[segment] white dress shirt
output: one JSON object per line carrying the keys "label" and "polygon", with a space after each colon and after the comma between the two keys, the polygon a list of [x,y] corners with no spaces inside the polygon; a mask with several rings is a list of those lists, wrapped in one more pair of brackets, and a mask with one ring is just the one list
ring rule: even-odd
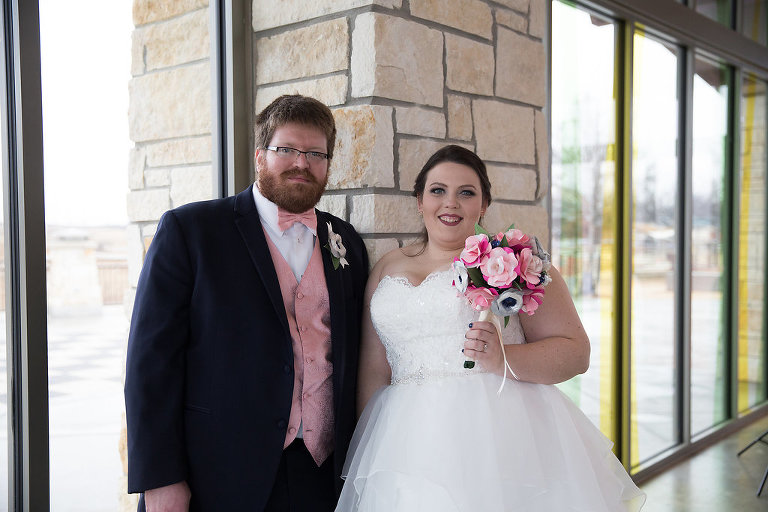
{"label": "white dress shirt", "polygon": [[300,223],[295,223],[283,232],[278,226],[278,207],[273,202],[262,196],[255,183],[253,189],[254,200],[263,226],[266,233],[277,248],[292,270],[297,282],[299,282],[308,265],[312,255],[317,230],[313,230]]}

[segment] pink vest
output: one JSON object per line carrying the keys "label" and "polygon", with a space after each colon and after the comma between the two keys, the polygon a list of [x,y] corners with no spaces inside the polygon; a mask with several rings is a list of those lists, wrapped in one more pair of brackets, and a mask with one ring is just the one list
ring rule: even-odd
{"label": "pink vest", "polygon": [[319,242],[315,241],[313,254],[299,284],[290,267],[270,239],[269,235],[265,233],[266,238],[278,278],[292,339],[294,359],[294,385],[291,409],[284,447],[288,446],[295,438],[302,422],[304,442],[317,465],[321,465],[333,450],[333,436],[334,426],[330,320],[330,306]]}

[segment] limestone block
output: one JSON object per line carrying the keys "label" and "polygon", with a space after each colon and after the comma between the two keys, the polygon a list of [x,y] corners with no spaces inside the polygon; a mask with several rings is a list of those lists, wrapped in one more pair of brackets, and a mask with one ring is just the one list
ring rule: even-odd
{"label": "limestone block", "polygon": [[[399,185],[401,190],[408,191],[412,191],[415,179],[431,155],[443,147],[449,144],[447,141],[440,141],[425,139],[401,139],[398,145],[399,167]],[[466,144],[459,144],[463,147],[473,150],[473,146]]]}
{"label": "limestone block", "polygon": [[376,5],[382,7],[399,9],[402,5],[402,0],[329,0],[295,1],[287,2],[283,0],[253,0],[252,7],[252,13],[253,31],[258,32],[266,29],[278,27],[330,14],[337,13],[360,7]]}
{"label": "limestone block", "polygon": [[365,239],[364,242],[367,250],[369,261],[369,267],[372,268],[378,260],[387,253],[395,249],[399,248],[399,243],[397,239],[393,238],[387,238],[383,239]]}
{"label": "limestone block", "polygon": [[349,35],[347,18],[343,17],[286,32],[270,37],[257,39],[255,47],[256,57],[256,85],[277,82],[334,72],[347,69],[349,57]]}
{"label": "limestone block", "polygon": [[201,63],[146,75],[134,78],[129,83],[129,119],[130,139],[136,142],[196,135],[210,134],[211,128],[211,111],[210,66],[208,62]]}
{"label": "limestone block", "polygon": [[320,210],[331,214],[342,219],[347,220],[347,212],[346,195],[330,195],[326,193],[321,198],[316,207]]}
{"label": "limestone block", "polygon": [[207,9],[202,9],[159,23],[136,29],[133,35],[133,52],[137,59],[140,51],[144,71],[154,70],[178,65],[207,58],[210,54],[209,25],[209,13]]}
{"label": "limestone block", "polygon": [[422,219],[418,214],[416,198],[408,196],[398,195],[367,194],[352,197],[352,209],[350,213],[350,223],[361,233],[419,233],[423,227]]}
{"label": "limestone block", "polygon": [[513,11],[504,9],[497,9],[495,15],[496,23],[507,27],[518,32],[525,33],[527,32],[528,23],[528,19],[524,16]]}
{"label": "limestone block", "polygon": [[501,27],[497,30],[496,89],[496,95],[502,97],[538,106],[544,106],[546,101],[546,54],[543,42],[533,41],[527,37]]}
{"label": "limestone block", "polygon": [[537,175],[534,170],[515,166],[492,164],[488,164],[487,169],[490,181],[492,185],[492,196],[494,200],[498,199],[503,200],[534,201],[536,198],[537,184]]}
{"label": "limestone block", "polygon": [[146,72],[146,68],[144,60],[144,31],[140,29],[135,29],[131,35],[132,39],[131,54],[131,75],[135,76],[143,74]]}
{"label": "limestone block", "polygon": [[496,2],[516,11],[524,13],[527,13],[529,9],[529,0],[495,0]]}
{"label": "limestone block", "polygon": [[169,190],[166,188],[139,190],[129,192],[127,196],[127,209],[130,222],[153,221],[159,220],[163,213],[170,208]]}
{"label": "limestone block", "polygon": [[159,21],[167,19],[198,9],[209,6],[208,0],[133,0],[133,19],[134,25],[139,26],[147,23]]}
{"label": "limestone block", "polygon": [[299,94],[312,97],[328,106],[340,105],[346,102],[348,87],[348,79],[346,75],[336,75],[326,77],[270,86],[261,86],[256,89],[256,97],[254,107],[254,112],[259,113],[276,98],[285,94]]}
{"label": "limestone block", "polygon": [[548,24],[546,6],[549,0],[530,0],[529,27],[529,35],[542,39],[546,36]]}
{"label": "limestone block", "polygon": [[213,199],[213,186],[212,167],[207,165],[202,166],[173,168],[171,174],[170,199],[174,208],[191,202],[210,199]]}
{"label": "limestone block", "polygon": [[492,26],[493,22],[490,8],[487,3],[480,0],[410,0],[410,6],[411,14],[416,17],[426,19],[489,39],[492,37]]}
{"label": "limestone block", "polygon": [[535,113],[535,131],[536,147],[539,182],[537,193],[537,199],[549,194],[551,170],[550,163],[550,149],[547,131],[547,122],[546,117],[542,112],[537,110]]}
{"label": "limestone block", "polygon": [[484,217],[483,226],[490,232],[498,232],[503,230],[514,224],[516,228],[521,230],[527,234],[537,236],[544,246],[546,248],[550,247],[549,240],[549,225],[547,211],[544,207],[536,205],[521,205],[497,202],[493,202],[489,207]]}
{"label": "limestone block", "polygon": [[446,130],[446,124],[445,115],[441,112],[436,111],[419,107],[396,107],[396,116],[397,132],[429,137],[444,138]]}
{"label": "limestone block", "polygon": [[192,137],[150,144],[145,145],[145,149],[147,157],[147,165],[151,167],[156,167],[180,165],[211,162],[212,158],[212,139],[210,135],[204,136]]}
{"label": "limestone block", "polygon": [[453,139],[468,140],[472,140],[473,132],[471,102],[469,98],[461,96],[449,94],[447,97],[448,113],[448,136]]}
{"label": "limestone block", "polygon": [[156,233],[158,225],[157,223],[148,223],[150,224],[145,224],[141,226],[141,232],[142,238],[144,242],[145,252],[148,248],[151,241],[154,237]]}
{"label": "limestone block", "polygon": [[383,14],[369,12],[357,16],[352,37],[351,69],[352,73],[352,97],[376,96],[443,108],[443,33],[420,24]]}
{"label": "limestone block", "polygon": [[171,170],[168,168],[150,168],[145,170],[145,178],[146,186],[150,188],[167,187],[171,185]]}
{"label": "limestone block", "polygon": [[128,173],[129,189],[134,190],[144,188],[144,171],[146,160],[146,153],[144,148],[133,147],[129,152],[129,160]]}
{"label": "limestone block", "polygon": [[491,161],[500,162],[528,164],[535,164],[534,121],[533,110],[530,108],[507,104],[495,100],[474,99],[472,107],[474,120],[474,127],[477,144],[477,153],[482,159]]}
{"label": "limestone block", "polygon": [[128,280],[129,286],[136,287],[137,285],[145,254],[143,241],[140,228],[137,224],[130,224],[126,227],[127,237],[127,243],[126,252],[128,267]]}
{"label": "limestone block", "polygon": [[494,66],[494,51],[493,46],[450,34],[445,34],[446,58],[446,84],[449,89],[470,93],[491,96],[493,95]]}
{"label": "limestone block", "polygon": [[373,187],[394,187],[393,164],[394,160],[393,149],[394,134],[392,120],[392,107],[367,105],[337,108],[333,112],[336,123],[337,133],[333,159],[331,163],[328,187],[334,189]]}

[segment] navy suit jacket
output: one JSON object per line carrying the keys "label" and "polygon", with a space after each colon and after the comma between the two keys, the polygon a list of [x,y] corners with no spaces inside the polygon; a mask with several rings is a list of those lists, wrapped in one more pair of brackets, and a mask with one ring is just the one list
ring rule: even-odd
{"label": "navy suit jacket", "polygon": [[[186,205],[164,213],[149,249],[138,282],[128,344],[125,390],[128,443],[128,492],[139,492],[186,480],[192,491],[191,510],[261,510],[268,499],[282,453],[292,401],[294,377],[292,342],[278,280],[250,187],[236,196]],[[330,302],[335,430],[334,461],[338,494],[343,483],[339,477],[355,424],[355,394],[363,296],[369,263],[363,242],[350,223],[318,210],[317,242],[323,247],[328,241],[328,221],[342,238],[349,266],[334,270],[329,249],[321,249]]]}

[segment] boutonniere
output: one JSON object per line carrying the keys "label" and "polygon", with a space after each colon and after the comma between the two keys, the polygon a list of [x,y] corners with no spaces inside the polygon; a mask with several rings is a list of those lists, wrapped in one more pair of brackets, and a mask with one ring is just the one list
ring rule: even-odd
{"label": "boutonniere", "polygon": [[328,249],[331,253],[334,270],[338,269],[339,265],[343,268],[348,265],[348,261],[345,259],[346,249],[339,234],[334,233],[331,223],[327,222],[328,232],[328,242],[324,247]]}

